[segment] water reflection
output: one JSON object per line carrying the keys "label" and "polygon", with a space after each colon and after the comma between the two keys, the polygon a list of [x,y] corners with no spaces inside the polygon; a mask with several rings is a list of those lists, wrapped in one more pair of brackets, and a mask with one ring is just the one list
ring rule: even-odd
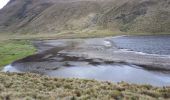
{"label": "water reflection", "polygon": [[104,65],[80,67],[80,66],[75,67],[61,68],[57,70],[48,72],[46,74],[53,77],[57,77],[72,78],[76,78],[91,79],[95,79],[104,81],[108,81],[119,82],[123,81],[131,83],[142,84],[151,84],[155,86],[170,86],[170,74],[161,74],[157,72],[156,73],[154,72],[148,71],[133,65],[131,66],[119,64],[115,64],[117,65]]}

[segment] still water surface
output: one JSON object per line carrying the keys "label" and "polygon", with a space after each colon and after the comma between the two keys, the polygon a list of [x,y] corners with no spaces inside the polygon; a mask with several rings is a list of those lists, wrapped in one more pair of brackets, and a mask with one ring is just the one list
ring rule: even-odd
{"label": "still water surface", "polygon": [[81,67],[79,66],[75,67],[63,68],[53,71],[48,72],[47,75],[55,77],[57,76],[58,77],[76,78],[91,79],[95,79],[103,81],[106,81],[119,82],[123,81],[131,83],[140,84],[150,84],[156,86],[170,86],[170,74],[166,74],[166,72],[153,71],[149,71],[134,65],[112,64],[114,65],[107,65],[89,66]]}
{"label": "still water surface", "polygon": [[156,36],[125,36],[114,38],[113,39],[113,40],[119,48],[127,49],[140,52],[152,54],[168,55],[170,55],[170,35],[161,35]]}

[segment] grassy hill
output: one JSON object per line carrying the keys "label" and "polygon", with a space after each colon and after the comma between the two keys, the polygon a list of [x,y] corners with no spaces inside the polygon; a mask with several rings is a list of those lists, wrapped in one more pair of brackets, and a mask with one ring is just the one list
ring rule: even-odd
{"label": "grassy hill", "polygon": [[59,33],[64,31],[75,32],[87,32],[100,31],[104,30],[117,32],[150,33],[166,33],[170,32],[170,1],[168,0],[47,0],[11,0],[7,5],[7,6],[0,10],[0,32],[9,32],[32,33]]}

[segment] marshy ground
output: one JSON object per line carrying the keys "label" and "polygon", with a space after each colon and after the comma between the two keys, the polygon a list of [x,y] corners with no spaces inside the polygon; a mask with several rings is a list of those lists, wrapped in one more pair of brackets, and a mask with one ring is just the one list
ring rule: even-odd
{"label": "marshy ground", "polygon": [[[50,99],[52,100],[57,98],[60,99],[114,99],[121,99],[128,100],[126,99],[143,100],[147,100],[145,99],[152,100],[158,99],[162,100],[169,99],[170,97],[170,92],[169,87],[160,88],[156,87],[153,87],[149,85],[142,85],[128,84],[123,82],[121,83],[115,84],[108,82],[101,82],[92,80],[74,79],[68,79],[52,78],[35,74],[27,73],[5,73],[1,72],[0,75],[0,99],[9,99],[7,100],[14,99],[36,99],[43,100]],[[2,43],[0,52],[9,64],[13,61],[35,53],[36,51],[34,47],[30,44],[30,41],[16,40],[4,40],[0,42]],[[7,64],[5,61],[1,61],[2,65],[0,66]],[[17,56],[16,59],[13,55],[13,52],[15,52]],[[9,59],[7,55],[8,55],[15,58]],[[48,49],[47,45],[44,50]],[[76,46],[72,44],[71,47],[72,47]],[[48,59],[49,56],[44,57]],[[4,49],[6,53],[2,53],[4,52]]]}

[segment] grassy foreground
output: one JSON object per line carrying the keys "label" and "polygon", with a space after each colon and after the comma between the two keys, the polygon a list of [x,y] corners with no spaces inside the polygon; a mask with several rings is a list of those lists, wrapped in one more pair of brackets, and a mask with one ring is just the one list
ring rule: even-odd
{"label": "grassy foreground", "polygon": [[71,79],[65,79],[49,78],[49,77],[26,73],[27,74],[5,73],[0,73],[0,99],[3,100],[36,100],[62,100],[60,99],[69,100],[78,100],[76,99],[83,100],[92,99],[92,100],[96,99],[105,100],[112,100],[116,99],[120,100],[156,100],[154,99],[164,100],[170,98],[170,88],[155,88],[151,86],[144,85],[142,86],[134,85],[130,85],[126,83],[121,83],[115,84],[108,82],[100,82],[92,80]]}

